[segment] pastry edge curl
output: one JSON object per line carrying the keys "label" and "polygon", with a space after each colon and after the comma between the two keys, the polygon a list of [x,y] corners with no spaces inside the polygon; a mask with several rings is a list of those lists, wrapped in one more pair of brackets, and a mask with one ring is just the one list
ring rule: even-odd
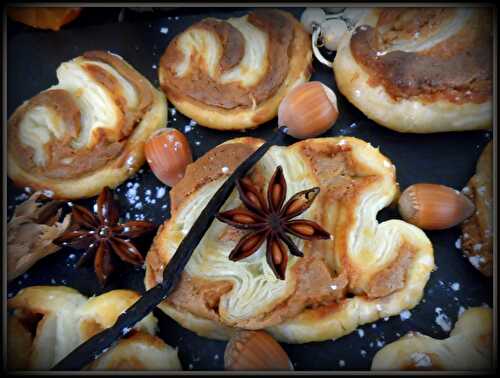
{"label": "pastry edge curl", "polygon": [[448,338],[444,339],[438,339],[416,332],[411,332],[397,340],[385,346],[376,353],[372,361],[371,370],[400,370],[417,363],[417,361],[412,361],[412,356],[416,354],[428,356],[426,366],[420,366],[425,369],[466,370],[492,368],[491,363],[492,309],[482,307],[473,307],[465,311],[458,319]]}
{"label": "pastry edge curl", "polygon": [[19,165],[13,155],[14,151],[8,151],[7,157],[8,165],[8,175],[18,187],[29,187],[34,190],[40,190],[56,199],[75,199],[92,197],[98,194],[106,186],[114,188],[122,183],[139,170],[145,161],[144,145],[148,137],[156,130],[164,126],[167,121],[167,109],[165,97],[159,90],[150,87],[154,94],[154,101],[150,108],[145,114],[128,139],[122,152],[116,157],[97,170],[79,177],[66,180],[62,179],[58,180],[34,176]]}
{"label": "pastry edge curl", "polygon": [[[180,112],[196,121],[199,124],[206,127],[221,130],[239,130],[252,129],[274,118],[277,114],[279,105],[288,92],[294,87],[309,80],[312,72],[312,53],[309,36],[302,28],[299,22],[294,17],[294,31],[296,38],[293,43],[292,59],[289,62],[289,68],[288,73],[282,84],[274,94],[253,109],[243,109],[240,107],[234,109],[228,110],[204,104],[185,95],[170,92],[166,87],[162,85],[168,99],[175,107]],[[159,73],[159,78],[161,84],[165,81],[163,70],[160,64]]]}
{"label": "pastry edge curl", "polygon": [[[417,253],[412,270],[408,278],[409,282],[404,288],[386,297],[371,300],[367,298],[359,297],[344,300],[334,311],[321,315],[325,310],[306,310],[294,318],[277,325],[265,329],[280,342],[291,343],[300,343],[315,342],[339,338],[353,332],[361,325],[373,322],[384,317],[399,315],[404,309],[412,309],[419,303],[423,296],[424,288],[434,267],[434,263],[425,262],[430,255],[433,261],[433,249],[424,232],[411,225],[406,225],[410,228],[418,230],[415,235],[422,243],[423,249]],[[200,317],[188,312],[182,311],[169,304],[162,302],[158,307],[182,326],[195,332],[200,336],[220,340],[228,340],[236,332],[237,328],[230,327],[211,320]],[[425,261],[421,266],[414,266],[421,261]],[[383,310],[377,309],[381,305]],[[396,221],[404,224],[402,221]]]}
{"label": "pastry edge curl", "polygon": [[[342,94],[368,117],[379,124],[399,132],[420,133],[475,130],[492,128],[492,100],[482,104],[469,103],[462,105],[458,105],[442,100],[429,104],[423,104],[415,100],[403,100],[396,102],[387,93],[382,85],[373,87],[368,84],[369,75],[356,61],[351,53],[350,46],[352,30],[343,36],[333,63],[333,68],[337,85]],[[357,25],[374,25],[376,21],[376,12],[372,11],[360,20]]]}
{"label": "pastry edge curl", "polygon": [[[324,314],[320,313],[325,311],[306,310],[296,317],[274,327],[270,327],[268,331],[278,340],[292,343],[300,343],[332,339],[334,340],[355,331],[361,325],[373,322],[384,317],[399,315],[404,309],[412,309],[419,303],[423,296],[425,286],[428,281],[430,274],[434,268],[433,249],[431,244],[424,232],[417,228],[398,220],[390,220],[389,222],[398,223],[402,228],[410,231],[415,242],[419,244],[410,269],[407,272],[405,287],[387,296],[375,299],[359,296],[343,300],[334,311]],[[406,233],[406,237],[410,236]]]}

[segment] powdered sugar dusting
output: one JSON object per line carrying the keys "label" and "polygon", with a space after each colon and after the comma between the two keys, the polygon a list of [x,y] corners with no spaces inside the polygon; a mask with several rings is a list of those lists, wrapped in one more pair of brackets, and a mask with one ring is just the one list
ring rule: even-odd
{"label": "powdered sugar dusting", "polygon": [[128,188],[125,194],[126,197],[129,203],[129,204],[134,205],[139,201],[138,190],[140,186],[139,182],[133,183],[129,182],[126,186]]}
{"label": "powdered sugar dusting", "polygon": [[435,308],[435,313],[437,314],[435,319],[435,323],[440,326],[443,331],[448,332],[451,330],[451,322],[449,318],[442,308],[438,307]]}
{"label": "powdered sugar dusting", "polygon": [[408,310],[404,310],[400,313],[400,317],[402,321],[408,320],[412,315],[410,311]]}
{"label": "powdered sugar dusting", "polygon": [[166,188],[164,187],[156,187],[156,197],[157,199],[161,199],[165,196],[166,192]]}
{"label": "powdered sugar dusting", "polygon": [[481,264],[482,262],[483,264],[485,260],[484,257],[483,257],[479,255],[475,255],[473,256],[469,256],[468,259],[471,264],[477,269],[479,269]]}
{"label": "powdered sugar dusting", "polygon": [[465,308],[462,306],[460,306],[458,312],[458,317],[461,317],[465,311]]}
{"label": "powdered sugar dusting", "polygon": [[423,368],[426,367],[431,367],[432,365],[432,361],[429,356],[425,353],[420,352],[416,352],[409,356],[416,368],[417,367]]}

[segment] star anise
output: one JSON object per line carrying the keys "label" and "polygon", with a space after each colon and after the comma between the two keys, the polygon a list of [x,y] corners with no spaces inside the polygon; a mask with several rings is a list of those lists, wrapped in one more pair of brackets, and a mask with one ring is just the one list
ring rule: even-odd
{"label": "star anise", "polygon": [[236,228],[251,231],[245,235],[241,239],[229,254],[229,259],[233,261],[239,261],[255,253],[266,239],[266,260],[278,279],[284,280],[288,257],[285,244],[293,256],[303,257],[303,253],[296,246],[288,234],[307,240],[324,239],[329,239],[331,235],[319,225],[313,221],[301,219],[291,220],[304,212],[310,207],[321,189],[316,187],[296,193],[284,204],[286,197],[287,186],[281,166],[278,166],[267,187],[267,203],[258,188],[246,177],[237,182],[237,188],[240,198],[247,209],[237,208],[217,214],[217,219]]}
{"label": "star anise", "polygon": [[94,270],[101,285],[105,284],[107,279],[114,270],[113,258],[112,253],[124,262],[137,266],[143,264],[144,258],[130,239],[134,239],[154,230],[156,226],[148,221],[131,221],[121,224],[119,222],[119,207],[113,196],[113,192],[106,186],[98,196],[95,214],[84,207],[77,205],[72,205],[72,226],[58,239],[58,243],[77,249],[87,249],[78,262],[77,267],[82,265],[94,258]]}

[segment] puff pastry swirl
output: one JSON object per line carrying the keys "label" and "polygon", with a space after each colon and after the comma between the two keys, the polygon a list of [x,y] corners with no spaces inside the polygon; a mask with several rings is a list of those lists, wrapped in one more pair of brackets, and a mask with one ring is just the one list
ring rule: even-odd
{"label": "puff pastry swirl", "polygon": [[435,132],[471,130],[492,127],[492,74],[493,70],[492,29],[492,12],[485,8],[383,8],[370,10],[358,23],[355,29],[344,36],[340,43],[333,65],[338,88],[348,99],[366,115],[381,125],[402,132],[428,133]]}
{"label": "puff pastry swirl", "polygon": [[[114,290],[89,299],[73,289],[65,286],[33,286],[21,290],[16,296],[8,300],[8,308],[14,312],[8,319],[8,360],[10,370],[47,370],[56,364],[80,344],[104,329],[112,326],[120,314],[140,298],[138,293],[128,290]],[[89,370],[182,370],[176,349],[169,346],[156,336],[157,319],[150,313],[133,328],[111,350],[107,351],[85,368]]]}
{"label": "puff pastry swirl", "polygon": [[57,70],[58,84],[40,93],[20,106],[8,120],[8,175],[16,184],[42,190],[59,198],[79,198],[97,195],[104,186],[115,187],[135,172],[144,162],[143,143],[152,132],[165,125],[167,116],[164,96],[157,90],[140,74],[120,57],[112,53],[101,51],[90,51],[70,61],[62,63]]}
{"label": "puff pastry swirl", "polygon": [[276,10],[257,10],[242,17],[223,20],[207,18],[191,26],[172,40],[167,47],[160,61],[159,76],[162,89],[178,110],[204,126],[217,129],[240,129],[253,128],[275,117],[280,101],[294,85],[308,80],[310,76],[312,54],[308,35],[297,20],[289,13]]}
{"label": "puff pastry swirl", "polygon": [[[262,191],[278,164],[282,166],[287,182],[289,197],[298,191],[317,186],[321,190],[313,205],[300,217],[318,222],[333,236],[333,240],[305,241],[294,237],[294,241],[305,256],[301,258],[289,255],[285,281],[277,279],[267,264],[263,245],[254,255],[237,262],[230,261],[227,257],[243,233],[215,220],[195,250],[176,291],[159,307],[185,327],[209,338],[227,339],[237,328],[265,329],[282,342],[299,343],[338,338],[355,330],[359,325],[399,313],[404,309],[414,307],[421,299],[424,287],[434,266],[432,245],[421,230],[400,220],[390,220],[379,224],[376,218],[378,211],[390,204],[398,193],[394,167],[387,158],[369,144],[354,138],[322,138],[305,140],[288,147],[272,147],[253,169],[249,177]],[[172,217],[160,228],[146,259],[146,288],[152,287],[161,280],[163,270],[203,207],[237,165],[263,143],[262,139],[238,138],[219,145],[188,167],[185,176],[171,191]],[[220,211],[242,205],[235,191]]]}

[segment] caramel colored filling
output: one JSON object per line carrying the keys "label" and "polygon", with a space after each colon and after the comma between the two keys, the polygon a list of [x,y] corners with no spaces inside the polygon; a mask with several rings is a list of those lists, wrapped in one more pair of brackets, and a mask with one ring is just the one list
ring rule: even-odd
{"label": "caramel colored filling", "polygon": [[[260,10],[249,13],[246,22],[267,35],[267,44],[263,46],[250,46],[246,44],[253,39],[251,34],[246,41],[241,32],[229,22],[213,19],[206,19],[192,26],[188,30],[174,38],[167,48],[160,61],[165,77],[162,81],[162,87],[169,97],[175,97],[181,94],[207,105],[228,109],[233,109],[239,107],[251,107],[259,104],[273,95],[282,84],[288,72],[289,49],[294,37],[294,22],[293,17],[280,11],[268,10]],[[189,67],[187,73],[177,75],[177,68],[183,63],[185,58],[182,51],[181,40],[183,33],[200,30],[214,35],[222,52],[219,57],[214,70],[210,73],[209,51],[217,50],[216,46],[202,46],[206,51],[193,51],[189,57]],[[251,54],[250,49],[265,49],[265,57],[263,61],[256,64],[266,64],[267,68],[265,72],[255,84],[247,86],[242,84],[238,79],[227,81],[220,81],[222,75],[240,64],[245,54]],[[244,75],[248,67],[242,67],[240,72]]]}
{"label": "caramel colored filling", "polygon": [[407,270],[410,266],[413,260],[413,250],[404,245],[400,248],[398,256],[384,269],[377,273],[370,281],[366,293],[369,298],[380,298],[391,294],[394,292],[403,288],[405,284],[405,278]]}
{"label": "caramel colored filling", "polygon": [[[287,276],[295,280],[295,286],[287,296],[258,315],[235,321],[228,325],[251,329],[259,329],[279,324],[298,315],[309,308],[321,312],[324,307],[329,314],[352,294],[349,288],[350,274],[356,274],[354,266],[347,265],[337,270],[334,263],[325,260],[325,256],[331,255],[332,241],[314,241],[310,248],[304,249],[305,257],[298,259]],[[348,201],[360,191],[364,191],[367,185],[373,185],[376,176],[368,175],[363,176],[364,168],[353,159],[350,145],[327,145],[319,144],[302,148],[301,153],[309,162],[322,188],[329,188],[319,194],[320,207],[325,207],[327,202],[336,201],[341,202]],[[189,166],[186,176],[171,190],[172,212],[177,211],[179,206],[194,192],[207,183],[218,179],[221,175],[221,167],[226,166],[232,170],[258,147],[255,143],[244,142],[220,145]],[[180,311],[186,311],[204,319],[224,322],[219,310],[220,303],[234,289],[231,280],[209,280],[184,273],[175,291],[166,302]],[[414,252],[404,244],[399,248],[397,256],[370,280],[364,292],[358,294],[370,299],[376,300],[404,288],[408,268],[413,260]],[[148,255],[147,263],[153,280],[157,282],[161,281],[165,263],[162,259],[160,250],[153,248]],[[220,240],[238,240],[246,232],[226,227],[218,236]],[[257,166],[248,177],[255,183],[266,182]],[[327,219],[329,215],[323,214],[320,223],[335,228]]]}
{"label": "caramel colored filling", "polygon": [[[373,86],[383,85],[387,93],[396,100],[417,97],[425,103],[443,99],[456,104],[471,103],[480,103],[490,100],[492,93],[492,21],[491,12],[484,10],[474,10],[458,30],[442,40],[438,38],[439,29],[451,28],[456,10],[452,9],[429,8],[420,10],[408,9],[385,9],[381,11],[377,25],[373,27],[365,25],[360,26],[354,31],[350,43],[351,51],[354,58],[370,75],[369,84]],[[424,45],[425,41],[433,39],[437,42]],[[423,48],[409,48],[417,43]]]}
{"label": "caramel colored filling", "polygon": [[[77,102],[81,93],[78,89],[69,91],[64,88],[50,89],[38,94],[18,109],[9,120],[8,131],[9,150],[16,151],[16,160],[27,171],[50,178],[72,178],[81,176],[102,167],[119,155],[125,147],[128,138],[153,102],[152,88],[144,78],[119,58],[109,53],[100,51],[91,51],[83,55],[84,61],[79,63],[84,72],[88,74],[95,84],[105,89],[107,94],[111,96],[119,111],[116,117],[117,124],[92,128],[91,133],[92,142],[82,146],[75,145],[75,141],[79,138],[84,129],[84,122],[94,122],[90,119],[85,119]],[[43,130],[46,140],[34,140],[27,144],[20,134],[21,125],[26,117],[31,117],[34,110],[45,114],[36,121],[34,126]],[[116,75],[120,76],[122,81],[129,84],[139,100],[138,104],[132,107],[128,103],[122,87]],[[114,75],[97,63],[101,63],[117,74]]]}
{"label": "caramel colored filling", "polygon": [[170,192],[171,204],[172,211],[175,211],[184,199],[208,182],[215,180],[223,175],[223,168],[226,166],[229,172],[234,171],[240,163],[248,157],[254,151],[254,147],[241,143],[235,144],[223,144],[211,150],[206,154],[201,157],[195,162],[187,167],[186,173],[182,180],[174,186]]}

